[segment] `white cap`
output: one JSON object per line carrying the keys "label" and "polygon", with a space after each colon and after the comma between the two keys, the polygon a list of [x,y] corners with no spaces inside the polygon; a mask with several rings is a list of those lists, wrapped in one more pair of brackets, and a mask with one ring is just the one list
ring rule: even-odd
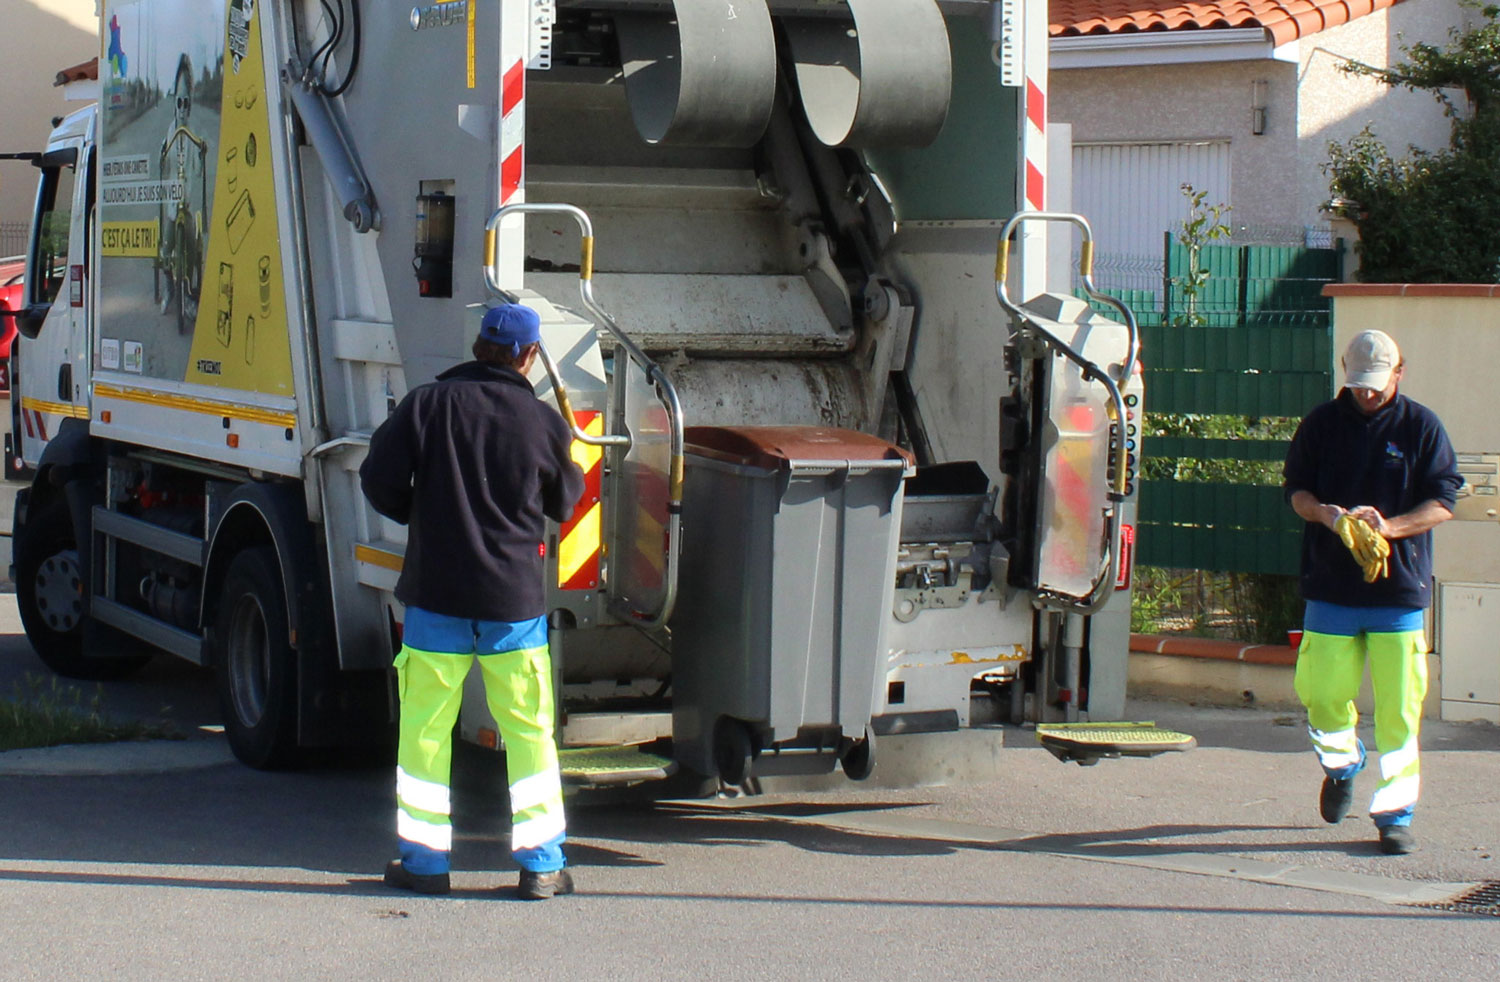
{"label": "white cap", "polygon": [[1394,340],[1380,330],[1365,330],[1356,335],[1347,347],[1343,360],[1346,387],[1382,391],[1389,385],[1392,374],[1401,363],[1400,353]]}

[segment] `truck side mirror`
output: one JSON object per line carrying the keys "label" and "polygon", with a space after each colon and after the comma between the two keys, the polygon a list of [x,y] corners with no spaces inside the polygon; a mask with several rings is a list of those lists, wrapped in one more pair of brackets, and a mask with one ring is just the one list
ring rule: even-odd
{"label": "truck side mirror", "polygon": [[30,304],[20,310],[8,313],[15,318],[17,329],[20,334],[29,339],[36,339],[52,305],[51,302]]}

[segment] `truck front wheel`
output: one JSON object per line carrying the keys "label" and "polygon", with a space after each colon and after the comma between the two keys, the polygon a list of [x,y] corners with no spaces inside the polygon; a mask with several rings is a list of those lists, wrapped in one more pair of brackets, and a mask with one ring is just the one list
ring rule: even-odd
{"label": "truck front wheel", "polygon": [[287,608],[276,553],[270,545],[246,549],[232,559],[223,581],[212,638],[212,657],[216,672],[220,707],[230,748],[240,761],[259,770],[290,767],[298,763],[296,654],[289,637]]}
{"label": "truck front wheel", "polygon": [[[85,574],[81,567],[72,521],[65,497],[55,496],[34,511],[18,531],[15,546],[17,606],[25,632],[41,661],[57,674],[74,679],[106,681],[123,678],[144,666],[152,656],[137,654],[101,655],[84,652],[84,630],[87,613]],[[119,643],[129,644],[122,636]]]}

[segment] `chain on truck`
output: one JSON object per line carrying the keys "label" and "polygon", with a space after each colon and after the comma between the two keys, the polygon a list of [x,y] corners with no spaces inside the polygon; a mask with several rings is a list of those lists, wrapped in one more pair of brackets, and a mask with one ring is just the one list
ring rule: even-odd
{"label": "chain on truck", "polygon": [[[532,381],[569,421],[588,489],[574,517],[543,541],[566,779],[593,785],[688,773],[738,784],[768,774],[871,773],[878,737],[907,742],[976,727],[1030,723],[1065,760],[1184,746],[1186,738],[1098,723],[1123,713],[1140,369],[1130,312],[1092,286],[1088,223],[1042,212],[1046,16],[1040,0],[735,0],[476,0],[403,6],[328,0],[102,0],[98,103],[62,119],[34,161],[39,170],[7,466],[30,482],[18,495],[12,558],[21,617],[41,659],[67,677],[118,678],[161,651],[213,669],[231,749],[252,767],[287,766],[306,749],[389,736],[395,711],[390,668],[404,613],[393,595],[406,532],[366,506],[356,476],[371,434],[405,392],[463,359],[486,302],[515,299],[540,311],[545,353]],[[1044,231],[1074,227],[1082,240],[1081,291],[1045,293]],[[460,725],[468,740],[495,747],[496,727],[472,689]]]}

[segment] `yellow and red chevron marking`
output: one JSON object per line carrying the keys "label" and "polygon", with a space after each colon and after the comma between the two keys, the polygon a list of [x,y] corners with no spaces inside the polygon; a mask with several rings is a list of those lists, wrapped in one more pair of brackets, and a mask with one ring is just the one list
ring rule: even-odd
{"label": "yellow and red chevron marking", "polygon": [[[557,556],[559,588],[567,590],[596,589],[599,581],[601,536],[601,501],[602,449],[574,439],[571,446],[571,457],[585,473],[585,490],[572,518],[561,526]],[[603,435],[604,421],[601,411],[576,411],[575,417],[580,428],[591,436]]]}

